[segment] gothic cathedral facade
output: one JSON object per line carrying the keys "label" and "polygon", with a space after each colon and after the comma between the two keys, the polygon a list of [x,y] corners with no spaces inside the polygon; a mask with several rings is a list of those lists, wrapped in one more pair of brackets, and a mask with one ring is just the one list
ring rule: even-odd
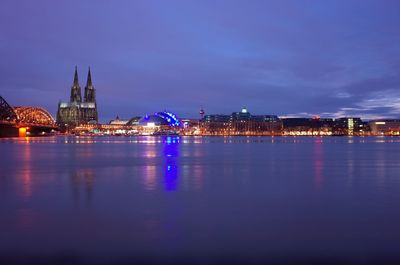
{"label": "gothic cathedral facade", "polygon": [[71,88],[70,101],[68,102],[59,102],[58,106],[57,117],[57,122],[59,126],[64,127],[73,127],[77,126],[81,124],[94,123],[98,123],[98,117],[96,97],[96,91],[92,83],[90,67],[88,72],[87,81],[85,88],[83,102],[82,100],[81,89],[78,78],[77,67],[75,67],[75,71],[73,84]]}

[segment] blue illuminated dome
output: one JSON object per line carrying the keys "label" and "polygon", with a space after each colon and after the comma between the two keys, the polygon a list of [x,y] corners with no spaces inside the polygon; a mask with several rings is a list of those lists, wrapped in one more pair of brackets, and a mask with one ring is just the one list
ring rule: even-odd
{"label": "blue illuminated dome", "polygon": [[165,111],[163,112],[159,112],[154,115],[156,115],[162,118],[167,121],[170,126],[176,127],[180,126],[180,122],[176,115],[170,112]]}
{"label": "blue illuminated dome", "polygon": [[146,115],[140,119],[138,123],[139,125],[144,126],[149,125],[147,124],[152,123],[157,126],[165,125],[169,125],[168,121],[156,115]]}
{"label": "blue illuminated dome", "polygon": [[139,125],[144,126],[148,125],[148,123],[152,123],[157,126],[161,126],[165,125],[167,126],[176,127],[180,126],[180,122],[178,118],[177,118],[175,114],[168,112],[158,112],[153,115],[146,115],[139,120],[138,123]]}

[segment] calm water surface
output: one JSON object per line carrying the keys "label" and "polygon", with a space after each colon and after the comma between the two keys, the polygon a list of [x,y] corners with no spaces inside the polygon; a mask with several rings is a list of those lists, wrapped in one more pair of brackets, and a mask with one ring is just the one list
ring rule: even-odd
{"label": "calm water surface", "polygon": [[206,138],[184,137],[53,137],[55,138],[0,139],[0,257],[5,258],[22,257],[42,257],[62,255],[91,260],[144,257],[160,258],[189,257],[194,260],[205,260],[220,257],[239,257],[245,260],[259,260],[272,257],[285,258],[290,257],[343,258],[361,261],[379,257],[394,257],[400,253],[400,138],[294,137],[212,137]]}

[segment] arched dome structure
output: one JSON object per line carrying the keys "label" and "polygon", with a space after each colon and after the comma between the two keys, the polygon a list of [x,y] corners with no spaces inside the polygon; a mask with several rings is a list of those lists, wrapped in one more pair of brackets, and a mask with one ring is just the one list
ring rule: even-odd
{"label": "arched dome structure", "polygon": [[180,126],[180,122],[176,115],[172,113],[164,111],[165,112],[158,112],[153,115],[146,115],[140,119],[139,118],[138,124],[144,126],[148,125],[149,123],[158,126],[165,126],[178,127]]}

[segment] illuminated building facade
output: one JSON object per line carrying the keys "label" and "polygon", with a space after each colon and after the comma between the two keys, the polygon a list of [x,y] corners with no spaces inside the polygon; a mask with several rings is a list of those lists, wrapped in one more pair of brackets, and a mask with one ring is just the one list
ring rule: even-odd
{"label": "illuminated building facade", "polygon": [[128,120],[123,120],[118,117],[120,116],[116,116],[116,118],[115,119],[110,121],[109,124],[112,125],[125,125],[130,121]]}
{"label": "illuminated building facade", "polygon": [[316,135],[332,135],[334,120],[330,119],[317,117],[311,118],[283,118],[282,120],[284,131],[284,135],[311,135],[309,136]]}
{"label": "illuminated building facade", "polygon": [[181,128],[181,123],[177,116],[170,112],[165,111],[161,112],[157,112],[152,115],[146,115],[137,120],[133,118],[127,124],[136,124],[139,130],[142,135],[153,135],[174,134],[178,132]]}
{"label": "illuminated building facade", "polygon": [[138,125],[144,126],[150,124],[148,123],[153,124],[157,126],[161,126],[178,127],[180,126],[180,120],[179,120],[174,113],[163,111],[165,112],[158,112],[152,115],[146,115],[138,120]]}
{"label": "illuminated building facade", "polygon": [[345,117],[343,118],[335,119],[334,124],[334,135],[363,135],[370,130],[367,125],[367,123],[362,122],[361,118],[355,117]]}
{"label": "illuminated building facade", "polygon": [[282,122],[277,116],[273,115],[252,115],[246,108],[242,108],[241,112],[234,112],[230,115],[205,115],[201,122],[201,128],[204,134],[227,135],[244,135],[253,134],[257,135],[261,134],[264,135],[277,135],[281,133],[282,129]]}
{"label": "illuminated building facade", "polygon": [[92,123],[98,123],[98,117],[96,97],[96,91],[94,87],[92,82],[90,68],[89,69],[84,94],[84,98],[82,101],[81,89],[78,78],[77,68],[75,68],[74,80],[71,89],[70,98],[70,102],[60,102],[58,106],[57,119],[57,124],[62,127],[74,127],[81,124]]}
{"label": "illuminated building facade", "polygon": [[139,125],[139,121],[141,118],[141,116],[134,116],[136,117],[132,117],[127,123],[127,125],[133,126],[137,125],[135,126]]}
{"label": "illuminated building facade", "polygon": [[400,135],[400,120],[396,119],[385,119],[381,120],[374,120],[369,122],[369,126],[373,135]]}
{"label": "illuminated building facade", "polygon": [[109,122],[109,124],[95,124],[89,123],[85,124],[81,124],[70,130],[76,134],[87,135],[87,134],[108,135],[177,135],[183,127],[181,122],[174,113],[163,111],[165,112],[158,112],[152,115],[146,115],[142,117],[135,116],[128,121],[126,120],[120,120],[119,117]]}
{"label": "illuminated building facade", "polygon": [[231,119],[231,116],[229,115],[224,115],[219,114],[215,115],[205,115],[203,119],[204,122],[209,123],[216,122],[225,123],[229,123]]}

